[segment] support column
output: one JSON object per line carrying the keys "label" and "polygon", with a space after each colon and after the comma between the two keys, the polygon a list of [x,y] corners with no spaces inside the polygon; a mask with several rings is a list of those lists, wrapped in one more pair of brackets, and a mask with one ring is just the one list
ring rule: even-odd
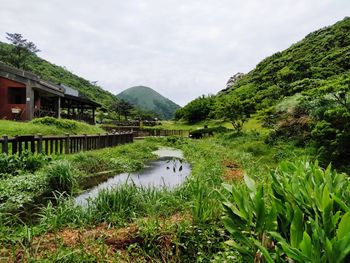
{"label": "support column", "polygon": [[57,118],[61,118],[61,97],[58,97],[57,104]]}
{"label": "support column", "polygon": [[29,84],[26,84],[26,120],[30,120],[29,121],[33,119],[34,107],[34,92],[32,88]]}

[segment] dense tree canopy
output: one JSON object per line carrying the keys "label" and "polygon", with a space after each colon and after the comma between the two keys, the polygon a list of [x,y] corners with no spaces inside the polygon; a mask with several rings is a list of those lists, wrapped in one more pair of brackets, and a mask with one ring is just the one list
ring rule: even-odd
{"label": "dense tree canopy", "polygon": [[175,115],[175,119],[180,120],[178,119],[182,119],[189,122],[190,123],[194,123],[203,120],[207,119],[213,111],[215,100],[214,96],[204,96],[204,95],[192,101],[182,108],[176,111]]}

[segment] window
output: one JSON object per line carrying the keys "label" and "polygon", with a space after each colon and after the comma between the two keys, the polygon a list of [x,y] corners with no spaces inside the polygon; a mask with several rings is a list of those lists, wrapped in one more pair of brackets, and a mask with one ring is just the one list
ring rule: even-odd
{"label": "window", "polygon": [[25,88],[21,88],[9,87],[8,90],[8,103],[11,104],[26,104],[26,90]]}

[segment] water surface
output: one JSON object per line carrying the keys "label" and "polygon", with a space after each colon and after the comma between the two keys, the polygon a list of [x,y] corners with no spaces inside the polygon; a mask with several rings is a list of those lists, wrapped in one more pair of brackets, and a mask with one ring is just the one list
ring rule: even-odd
{"label": "water surface", "polygon": [[96,186],[79,195],[75,200],[76,204],[85,206],[88,202],[88,199],[94,199],[102,189],[112,189],[126,182],[135,184],[137,186],[162,188],[163,187],[171,189],[183,183],[191,171],[190,165],[184,161],[182,151],[170,148],[161,148],[153,153],[159,156],[158,160],[149,162],[145,168],[137,172],[131,173],[125,173],[119,174]]}

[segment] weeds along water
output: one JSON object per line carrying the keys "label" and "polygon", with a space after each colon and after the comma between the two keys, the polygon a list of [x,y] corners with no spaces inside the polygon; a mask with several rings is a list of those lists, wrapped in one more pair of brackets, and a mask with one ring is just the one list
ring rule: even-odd
{"label": "weeds along water", "polygon": [[[192,168],[191,176],[181,185],[172,190],[165,188],[160,189],[139,187],[125,183],[110,191],[101,191],[91,206],[83,208],[75,205],[73,198],[63,194],[56,194],[55,202],[49,202],[37,211],[37,222],[22,222],[14,215],[1,213],[0,257],[8,259],[20,258],[33,260],[46,259],[70,262],[117,261],[142,262],[172,262],[219,261],[230,259],[230,262],[239,261],[241,257],[236,250],[229,249],[224,242],[230,239],[230,234],[225,229],[221,219],[223,215],[222,198],[222,182],[227,182],[242,185],[241,175],[246,173],[263,182],[268,169],[264,163],[267,161],[276,167],[275,154],[273,148],[261,144],[263,139],[256,134],[247,134],[236,138],[232,135],[227,134],[218,137],[196,140],[172,137],[161,139],[151,139],[120,147],[68,156],[58,166],[65,162],[71,163],[78,172],[75,179],[78,185],[89,174],[109,169],[120,171],[131,171],[140,167],[148,160],[157,158],[151,153],[161,145],[180,148]],[[293,148],[286,156],[294,155]],[[257,145],[260,149],[254,150],[253,145]],[[234,173],[235,177],[226,177]],[[57,165],[56,161],[49,165]],[[241,144],[244,139],[247,144]],[[66,168],[62,169],[68,174]]]}

